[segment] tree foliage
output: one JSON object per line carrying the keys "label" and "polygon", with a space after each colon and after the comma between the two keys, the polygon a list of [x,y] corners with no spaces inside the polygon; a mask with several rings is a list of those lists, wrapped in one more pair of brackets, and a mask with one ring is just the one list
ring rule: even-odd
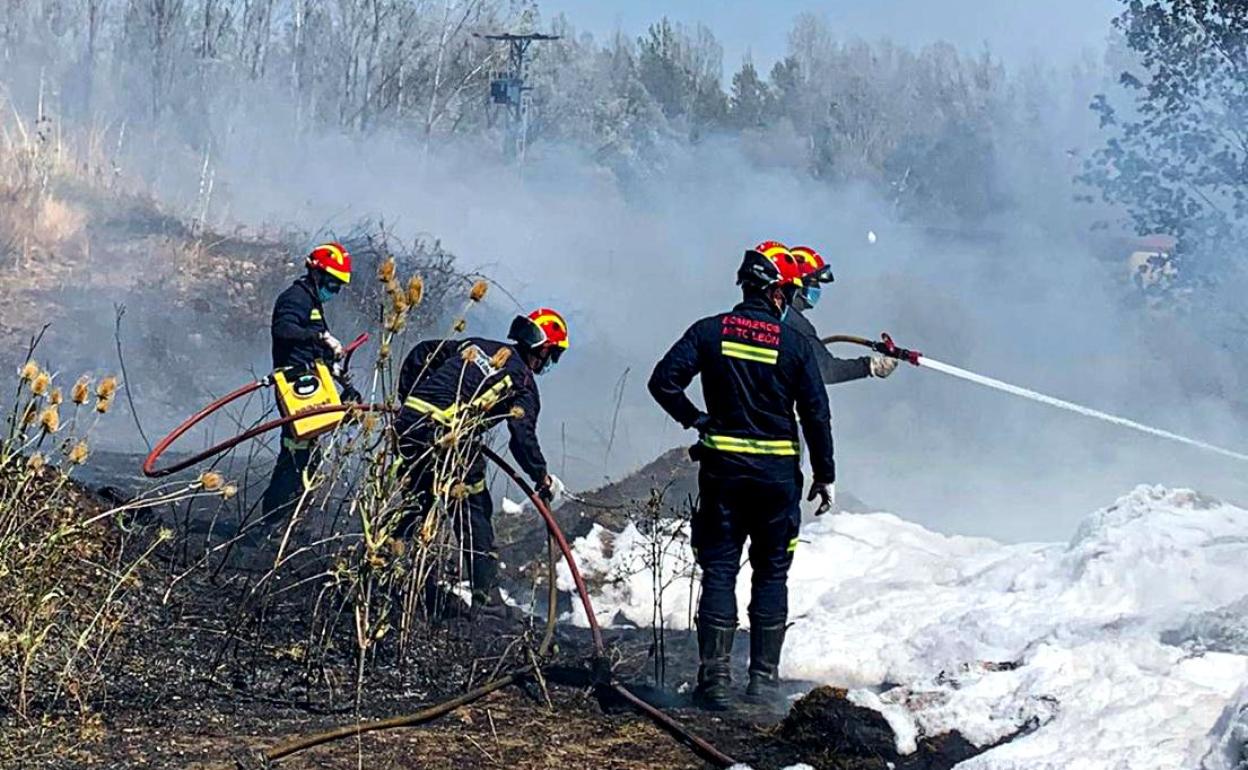
{"label": "tree foliage", "polygon": [[[1018,199],[1005,191],[1003,159],[1018,146],[1049,147],[1051,126],[1023,115],[1060,113],[1062,105],[1029,96],[1054,90],[1029,85],[1061,76],[1035,70],[1021,88],[991,56],[968,57],[943,44],[915,50],[892,44],[839,39],[819,15],[800,15],[792,24],[788,52],[764,74],[749,59],[724,71],[721,47],[710,30],[659,19],[637,38],[616,34],[602,41],[578,32],[563,16],[543,22],[534,2],[519,0],[93,0],[73,4],[56,0],[0,1],[0,80],[12,96],[55,116],[92,125],[124,126],[127,137],[150,130],[169,164],[183,146],[197,171],[228,141],[259,141],[262,132],[281,141],[318,131],[364,138],[384,131],[424,151],[448,139],[496,153],[506,117],[488,98],[490,78],[506,67],[506,48],[478,36],[489,32],[543,30],[561,37],[529,49],[529,152],[576,148],[621,176],[640,179],[662,171],[675,154],[703,143],[741,139],[769,162],[783,163],[824,184],[860,184],[875,189],[909,219],[972,224],[1009,212]],[[1045,156],[1040,163],[1066,186],[1071,172]]]}
{"label": "tree foliage", "polygon": [[1105,94],[1097,96],[1092,106],[1112,136],[1088,161],[1080,179],[1098,190],[1105,201],[1124,207],[1139,235],[1162,232],[1177,237],[1180,243],[1166,268],[1177,287],[1216,282],[1239,267],[1237,256],[1248,241],[1248,5],[1239,0],[1126,0],[1124,12],[1113,22],[1136,61],[1118,78],[1130,102],[1116,107]]}

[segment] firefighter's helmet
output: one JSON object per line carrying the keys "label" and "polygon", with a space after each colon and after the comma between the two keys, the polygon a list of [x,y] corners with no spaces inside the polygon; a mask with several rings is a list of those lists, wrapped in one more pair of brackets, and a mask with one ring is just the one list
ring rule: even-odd
{"label": "firefighter's helmet", "polygon": [[312,250],[307,259],[306,264],[309,269],[323,272],[345,284],[350,283],[351,273],[351,257],[345,247],[336,242],[327,242],[316,247]]}
{"label": "firefighter's helmet", "polygon": [[737,274],[737,283],[743,287],[766,290],[774,286],[801,288],[802,284],[801,271],[797,260],[787,247],[777,241],[766,241],[745,252],[745,256]]}
{"label": "firefighter's helmet", "polygon": [[803,286],[802,295],[809,306],[814,307],[819,301],[822,290],[822,284],[834,282],[834,277],[831,268],[824,259],[814,248],[805,246],[798,246],[790,249],[791,253],[797,261],[801,272]]}
{"label": "firefighter's helmet", "polygon": [[550,308],[540,308],[528,314],[516,316],[511,325],[508,337],[526,350],[547,352],[552,363],[556,362],[569,347],[568,325],[560,313]]}

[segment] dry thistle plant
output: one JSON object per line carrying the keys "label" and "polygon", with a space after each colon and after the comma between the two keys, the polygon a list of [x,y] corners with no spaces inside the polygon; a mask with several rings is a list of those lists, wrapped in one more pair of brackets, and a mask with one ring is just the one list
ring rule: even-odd
{"label": "dry thistle plant", "polygon": [[[132,609],[131,593],[139,586],[138,572],[159,540],[131,551],[126,530],[110,526],[119,510],[103,510],[71,481],[70,474],[90,458],[89,426],[81,429],[76,420],[63,423],[59,409],[65,399],[59,388],[51,387],[56,376],[30,360],[18,372],[18,397],[8,417],[9,433],[0,439],[0,571],[5,589],[0,590],[0,707],[29,725],[43,725],[40,715],[63,708],[67,699],[84,705],[103,680],[108,647],[118,639],[121,621]],[[84,376],[69,392],[76,408],[89,400],[88,381]],[[106,403],[115,395],[116,379],[107,378],[96,393]],[[61,436],[56,451],[41,451],[40,446],[53,434]],[[97,564],[111,565],[105,573],[94,568]],[[90,710],[79,708],[85,719]]]}

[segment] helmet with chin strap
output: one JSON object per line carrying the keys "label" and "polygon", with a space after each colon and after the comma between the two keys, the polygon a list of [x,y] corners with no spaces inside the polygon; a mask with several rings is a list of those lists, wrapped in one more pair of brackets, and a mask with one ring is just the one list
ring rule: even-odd
{"label": "helmet with chin strap", "polygon": [[551,308],[540,308],[526,315],[517,315],[513,320],[507,336],[525,351],[542,355],[547,362],[546,369],[557,363],[563,354],[569,347],[568,325],[561,314]]}

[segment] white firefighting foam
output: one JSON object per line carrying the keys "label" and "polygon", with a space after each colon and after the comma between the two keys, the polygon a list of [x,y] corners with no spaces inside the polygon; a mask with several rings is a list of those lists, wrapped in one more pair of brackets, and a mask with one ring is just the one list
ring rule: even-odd
{"label": "white firefighting foam", "polygon": [[[791,628],[781,670],[786,678],[851,687],[853,700],[880,710],[895,728],[900,752],[914,751],[918,738],[956,729],[977,745],[989,745],[1031,723],[1037,729],[959,765],[970,770],[1097,768],[1234,770],[1243,766],[1248,717],[1248,621],[1241,612],[1217,612],[1248,597],[1248,511],[1183,491],[1144,486],[1086,518],[1069,543],[1007,545],[984,539],[941,535],[887,513],[827,517],[805,526],[790,578]],[[604,624],[618,618],[643,626],[654,622],[652,540],[632,526],[618,534],[597,528],[573,545],[578,564],[596,589],[595,609]],[[683,531],[668,531],[663,585],[663,621],[672,629],[688,628],[697,581],[690,579],[689,549]],[[743,623],[749,583],[747,565],[738,587]],[[582,610],[574,602],[573,622],[586,623]],[[571,588],[565,565],[561,565],[561,588]]]}

